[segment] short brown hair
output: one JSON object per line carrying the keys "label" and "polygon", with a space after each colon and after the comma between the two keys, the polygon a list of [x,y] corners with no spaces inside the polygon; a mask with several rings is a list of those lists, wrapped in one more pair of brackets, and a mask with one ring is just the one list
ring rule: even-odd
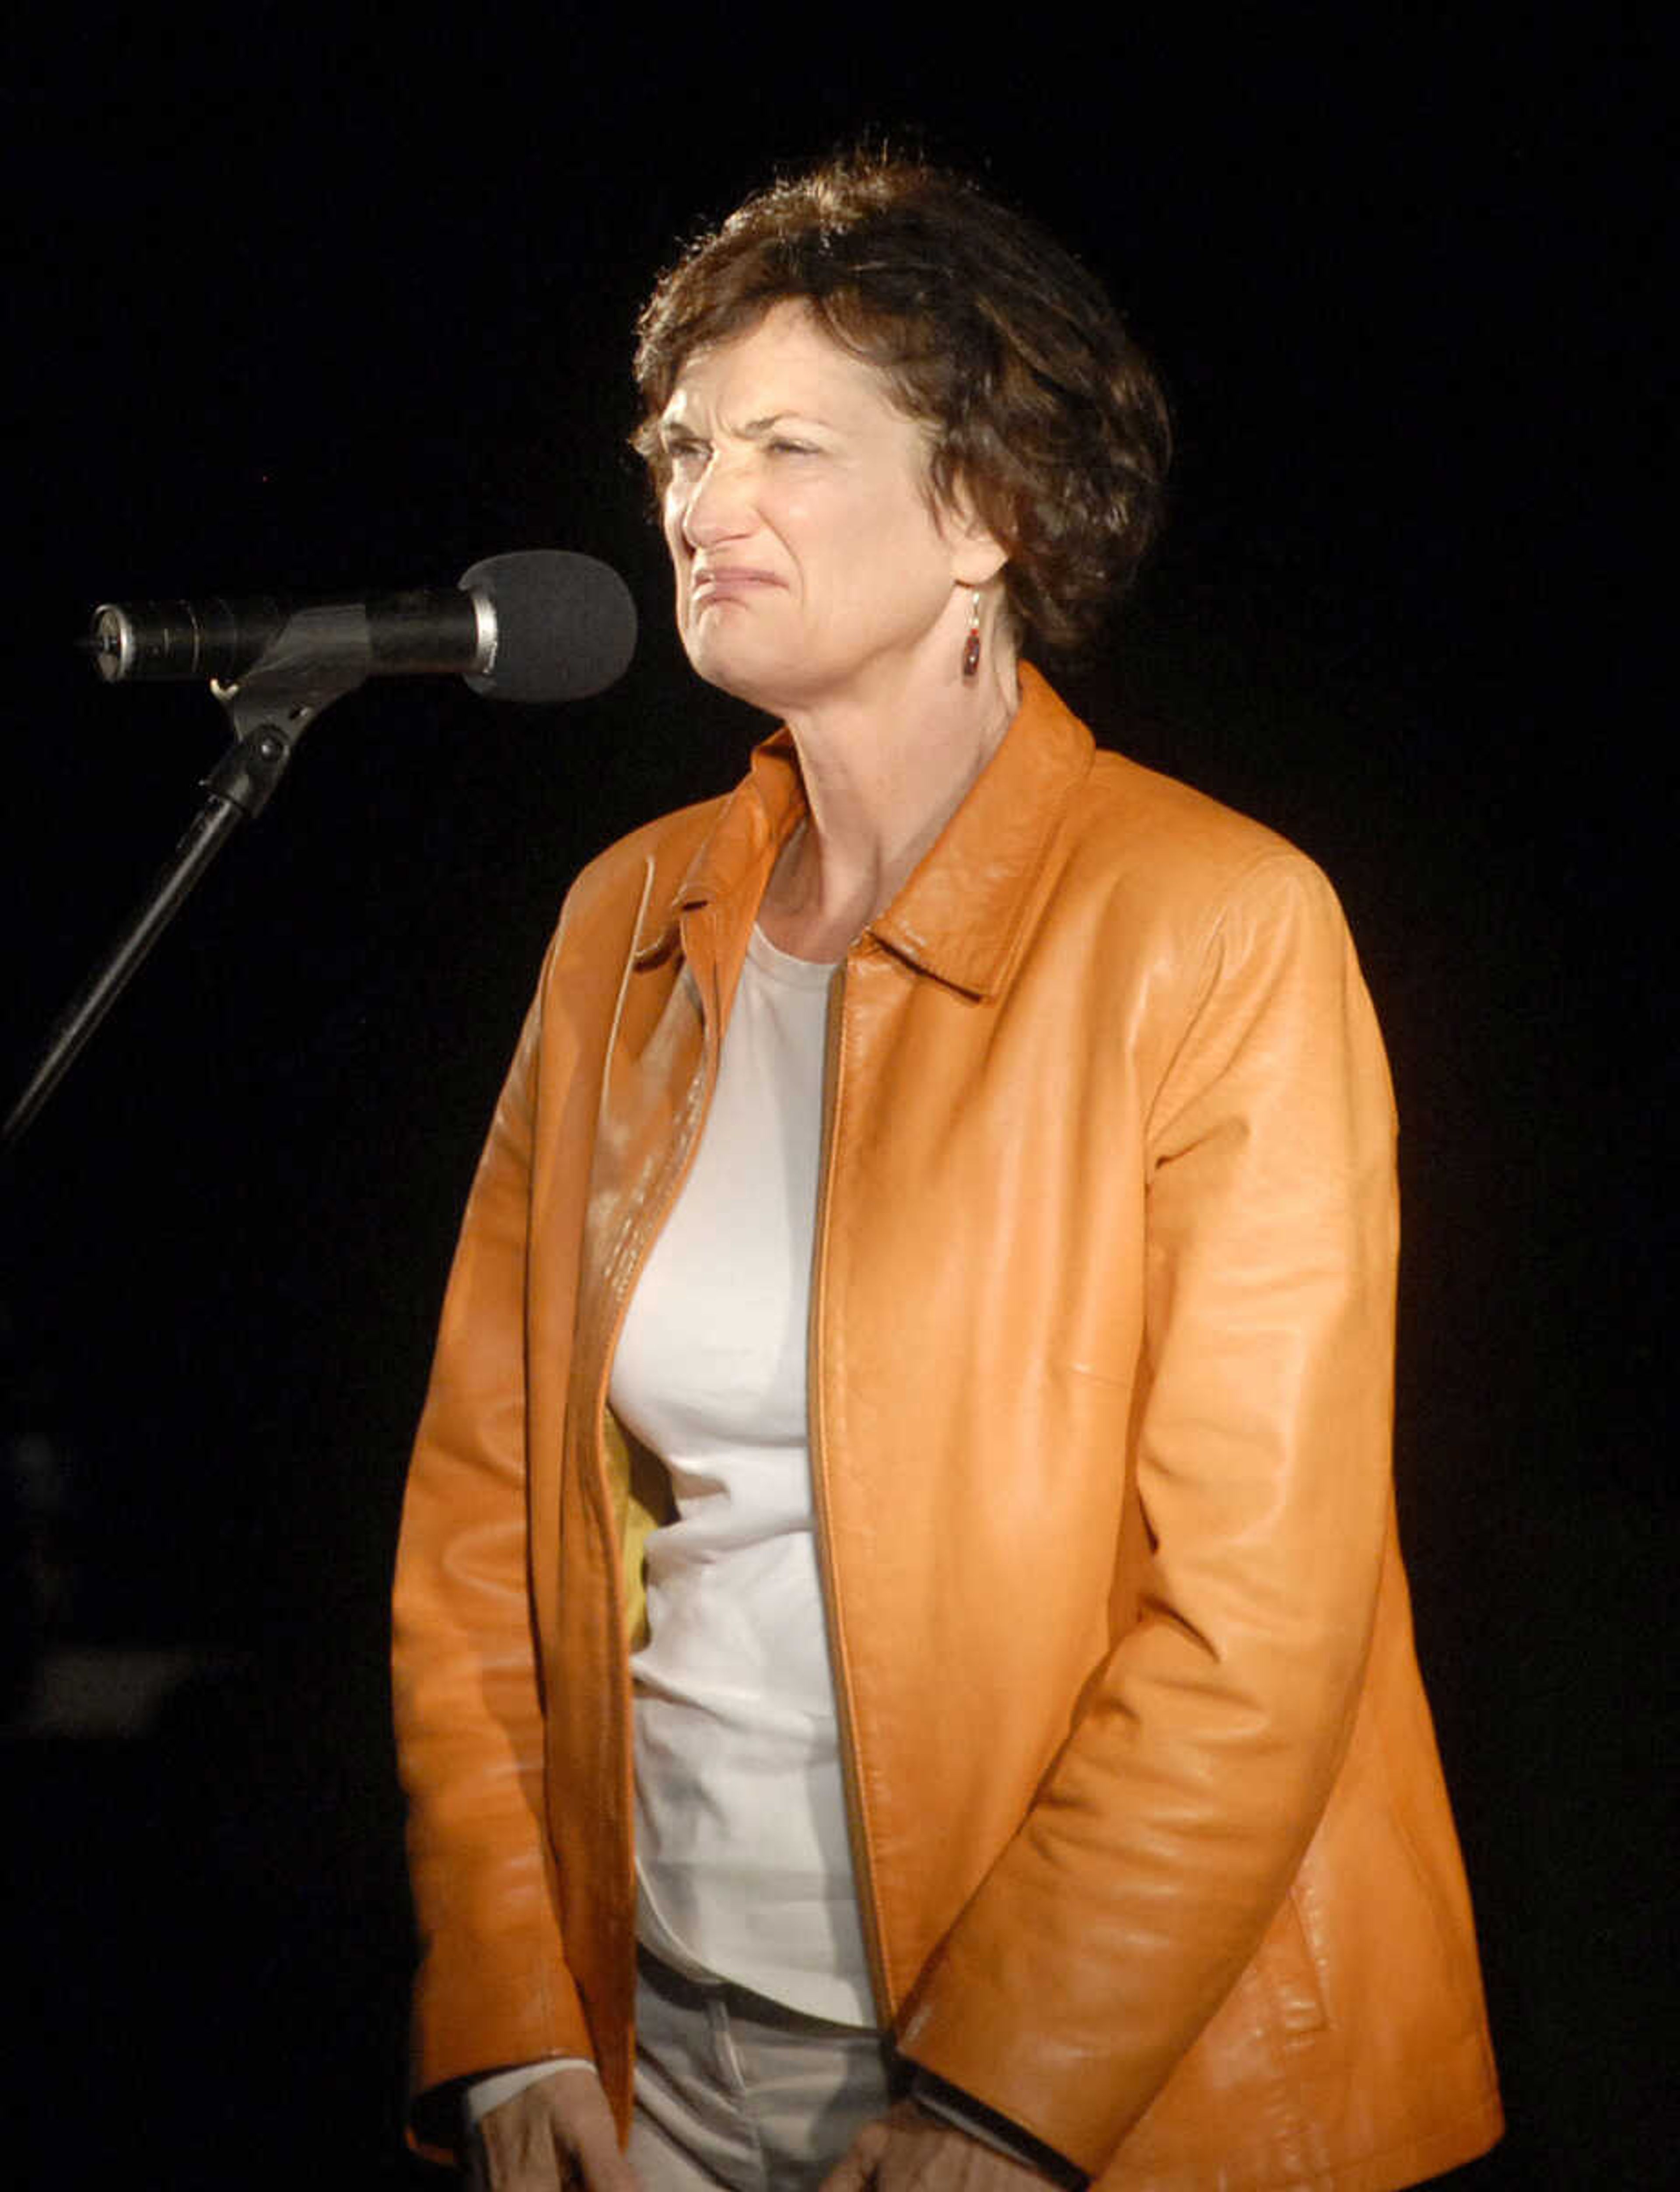
{"label": "short brown hair", "polygon": [[960,489],[1008,552],[1005,591],[1019,628],[1055,650],[1086,641],[1130,583],[1159,524],[1171,441],[1165,401],[1152,371],[1099,283],[1051,237],[959,175],[891,155],[850,155],[755,193],[663,277],[639,319],[635,369],[645,416],[634,440],[662,489],[666,472],[657,425],[683,368],[698,351],[748,332],[776,302],[802,300],[836,343],[885,372],[903,410],[931,429],[931,488],[948,500]]}

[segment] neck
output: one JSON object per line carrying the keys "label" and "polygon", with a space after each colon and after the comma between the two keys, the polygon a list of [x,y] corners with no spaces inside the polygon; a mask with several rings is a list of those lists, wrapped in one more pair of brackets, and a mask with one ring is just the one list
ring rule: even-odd
{"label": "neck", "polygon": [[855,698],[789,715],[809,807],[809,819],[784,849],[760,907],[760,923],[776,945],[797,956],[820,960],[840,957],[863,928],[888,905],[942,831],[1002,740],[1020,703],[1015,660],[999,649],[971,681],[954,675],[935,691],[888,706],[873,705]]}

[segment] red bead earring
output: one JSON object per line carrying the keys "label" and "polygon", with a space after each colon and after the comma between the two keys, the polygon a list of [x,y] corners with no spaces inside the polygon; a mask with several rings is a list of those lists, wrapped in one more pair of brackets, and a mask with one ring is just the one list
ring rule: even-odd
{"label": "red bead earring", "polygon": [[981,597],[977,591],[972,595],[970,621],[962,657],[962,675],[965,680],[971,680],[977,675],[981,657],[980,612]]}

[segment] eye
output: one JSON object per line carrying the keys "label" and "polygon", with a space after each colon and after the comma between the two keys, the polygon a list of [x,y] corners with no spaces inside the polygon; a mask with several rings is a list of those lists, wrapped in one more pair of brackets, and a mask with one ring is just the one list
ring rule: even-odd
{"label": "eye", "polygon": [[671,436],[664,442],[664,454],[668,465],[674,473],[688,473],[703,465],[709,454],[709,445],[696,437]]}
{"label": "eye", "polygon": [[777,437],[766,444],[771,453],[778,455],[812,455],[817,454],[814,446],[787,437]]}

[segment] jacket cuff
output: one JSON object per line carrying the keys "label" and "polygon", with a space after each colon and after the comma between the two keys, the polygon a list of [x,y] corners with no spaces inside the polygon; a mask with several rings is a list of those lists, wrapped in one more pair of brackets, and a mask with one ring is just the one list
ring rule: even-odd
{"label": "jacket cuff", "polygon": [[1066,2189],[1066,2192],[1085,2192],[1091,2180],[1082,2170],[1010,2119],[991,2109],[969,2093],[927,2070],[915,2067],[908,2089],[910,2097],[920,2108],[989,2148],[1034,2168],[1051,2183]]}

